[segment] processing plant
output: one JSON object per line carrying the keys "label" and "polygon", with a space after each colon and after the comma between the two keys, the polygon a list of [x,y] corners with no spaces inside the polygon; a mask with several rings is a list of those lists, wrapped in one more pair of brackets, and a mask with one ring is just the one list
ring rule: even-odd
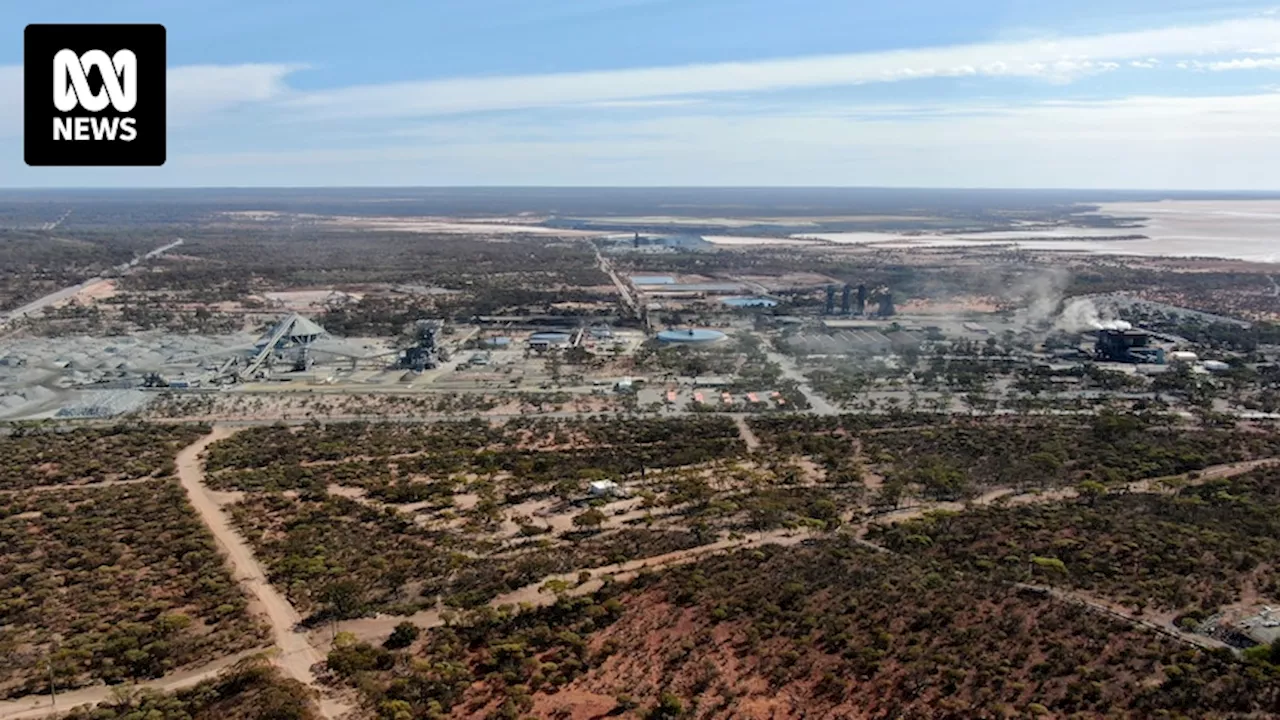
{"label": "processing plant", "polygon": [[1163,364],[1165,360],[1165,349],[1150,345],[1150,335],[1144,330],[1127,328],[1125,329],[1102,329],[1097,331],[1097,339],[1095,347],[1095,355],[1098,360],[1105,361],[1142,364]]}
{"label": "processing plant", "polygon": [[420,373],[429,369],[435,369],[443,358],[443,350],[439,344],[439,335],[442,328],[442,322],[438,320],[420,320],[414,324],[413,339],[413,345],[401,351],[396,365],[396,369],[406,369],[416,373]]}

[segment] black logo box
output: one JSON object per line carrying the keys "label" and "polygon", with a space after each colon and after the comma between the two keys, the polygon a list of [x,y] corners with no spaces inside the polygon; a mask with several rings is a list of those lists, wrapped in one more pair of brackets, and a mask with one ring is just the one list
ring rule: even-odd
{"label": "black logo box", "polygon": [[[24,152],[26,164],[32,166],[161,166],[166,161],[166,30],[161,24],[30,24],[24,32]],[[80,55],[91,50],[100,50],[111,56],[125,48],[136,55],[137,79],[137,103],[129,113],[118,113],[111,104],[96,114],[78,106],[69,112],[58,111],[53,98],[55,54],[67,48]],[[108,122],[113,118],[133,118],[137,136],[132,140],[54,140],[55,118],[99,117]],[[89,70],[90,87],[96,90],[103,84],[97,72]]]}

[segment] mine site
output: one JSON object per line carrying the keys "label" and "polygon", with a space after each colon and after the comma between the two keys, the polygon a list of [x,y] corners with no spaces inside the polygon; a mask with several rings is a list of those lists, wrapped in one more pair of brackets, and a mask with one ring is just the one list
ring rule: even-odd
{"label": "mine site", "polygon": [[[1280,295],[1271,264],[1211,255],[1249,255],[1251,227],[1274,211],[1272,202],[1239,201],[1239,205],[1172,202],[1116,204],[1127,216],[1085,208],[994,213],[979,227],[941,229],[942,218],[926,216],[900,232],[790,232],[806,226],[911,225],[911,216],[747,218],[588,217],[397,218],[201,208],[201,223],[181,238],[158,238],[155,247],[57,238],[71,211],[43,210],[10,233],[62,241],[95,257],[81,271],[61,271],[72,285],[57,288],[55,269],[11,273],[0,367],[0,420],[142,417],[197,420],[280,420],[289,418],[623,412],[647,413],[931,410],[952,413],[1151,407],[1263,417],[1280,409],[1268,388],[1226,380],[1266,367]],[[1179,248],[1195,258],[1134,257],[1188,225],[1200,218],[1243,217],[1243,223],[1225,223],[1219,243]],[[115,252],[117,264],[95,258]]]}
{"label": "mine site", "polygon": [[650,190],[402,191],[0,191],[0,718],[289,718],[1076,717],[1272,717],[1280,708],[1280,284],[1273,200],[1160,198],[1137,193],[894,195],[817,191]]}

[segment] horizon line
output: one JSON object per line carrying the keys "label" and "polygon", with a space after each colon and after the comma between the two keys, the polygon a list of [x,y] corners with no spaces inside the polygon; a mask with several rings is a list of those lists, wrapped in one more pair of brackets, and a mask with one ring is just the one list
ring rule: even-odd
{"label": "horizon line", "polygon": [[1217,189],[1042,186],[1036,187],[891,185],[535,185],[528,184],[496,185],[185,185],[163,186],[134,185],[128,186],[14,186],[0,185],[0,192],[61,192],[99,191],[112,192],[212,190],[478,190],[890,190],[949,191],[1036,192],[1083,192],[1158,193],[1232,195],[1280,195],[1280,189]]}

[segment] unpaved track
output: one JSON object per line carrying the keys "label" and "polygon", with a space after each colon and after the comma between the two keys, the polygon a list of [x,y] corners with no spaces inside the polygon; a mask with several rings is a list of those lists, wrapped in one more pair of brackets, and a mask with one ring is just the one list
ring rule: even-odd
{"label": "unpaved track", "polygon": [[[1045,593],[1061,601],[1078,603],[1093,610],[1151,630],[1171,638],[1206,649],[1235,649],[1217,639],[1183,630],[1174,625],[1139,616],[1121,604],[1094,597],[1082,591],[1050,586],[1013,582],[1014,587]],[[1247,473],[1258,468],[1280,464],[1280,458],[1265,458],[1210,466],[1196,472],[1134,481],[1123,486],[1122,492],[1144,494],[1162,494],[1180,487],[1194,486]],[[964,510],[964,503],[940,502],[907,508],[865,520],[854,529],[854,534],[860,544],[888,554],[894,552],[864,539],[871,525],[915,519],[933,510]],[[1075,488],[1065,488],[1034,494],[1014,494],[1013,490],[1005,488],[992,490],[971,501],[970,506],[988,506],[1000,501],[1010,504],[1031,504],[1062,501],[1076,498],[1079,494]]]}
{"label": "unpaved track", "polygon": [[[270,584],[262,567],[247,544],[232,527],[226,515],[205,486],[201,454],[210,444],[233,434],[235,430],[222,426],[215,426],[212,432],[181,451],[176,458],[178,475],[191,503],[226,555],[233,576],[256,601],[267,617],[278,652],[272,660],[286,675],[320,691],[312,671],[313,666],[324,661],[324,655],[310,643],[307,634],[296,629],[302,619],[288,600]],[[331,702],[320,705],[325,717],[336,717],[342,709]]]}
{"label": "unpaved track", "polygon": [[[296,629],[301,619],[290,603],[268,582],[264,570],[242,538],[235,532],[212,493],[205,486],[200,454],[212,443],[236,432],[227,426],[216,426],[213,431],[179,453],[176,462],[180,480],[191,502],[227,556],[234,575],[266,611],[278,650],[272,659],[288,675],[317,689],[311,668],[324,659],[320,649],[327,633],[316,631],[314,644],[306,634]],[[690,563],[716,553],[770,544],[794,545],[811,536],[801,531],[779,530],[742,539],[725,540],[685,550],[603,567],[587,568],[593,579],[567,591],[573,595],[594,592],[607,577],[626,582],[640,572]],[[111,699],[113,689],[105,686],[96,686],[59,694],[57,707],[51,707],[47,695],[0,702],[0,720],[28,720],[57,714],[78,705],[97,703]],[[1203,647],[1220,647],[1219,642],[1133,615],[1126,610],[1070,590],[1018,584],[1026,588],[1046,592],[1061,600],[1078,602],[1096,610]],[[1280,463],[1280,459],[1270,458],[1211,466],[1200,471],[1193,479],[1190,474],[1137,481],[1126,485],[1127,492],[1148,493],[1164,491],[1172,485],[1193,485],[1243,474],[1260,467]],[[338,628],[366,641],[385,638],[397,624],[407,620],[426,629],[444,624],[439,610],[426,610],[411,616],[380,616],[342,622]],[[203,666],[135,686],[160,691],[173,691],[196,685],[258,651],[246,651]],[[527,604],[548,606],[557,596],[542,589],[549,580],[576,583],[579,570],[548,577],[492,600],[490,606]],[[1016,504],[1060,501],[1077,497],[1074,487],[1033,494],[1018,494],[1006,488],[992,490],[972,501],[971,505],[988,505],[1000,500]],[[885,548],[860,540],[870,522],[891,522],[917,518],[934,509],[963,510],[964,503],[930,503],[888,513],[858,525],[854,536],[869,548],[887,552]],[[323,701],[320,708],[326,717],[338,717],[348,708],[331,699]]]}
{"label": "unpaved track", "polygon": [[0,720],[27,720],[64,713],[76,706],[95,704],[110,700],[116,688],[143,689],[164,692],[171,692],[187,688],[214,677],[227,668],[250,656],[266,652],[262,647],[225,657],[203,666],[171,674],[155,680],[131,685],[110,686],[98,685],[57,694],[56,705],[51,705],[49,695],[28,696],[17,700],[0,701]]}
{"label": "unpaved track", "polygon": [[807,400],[810,406],[808,414],[827,415],[841,415],[841,410],[831,404],[828,400],[813,389],[804,373],[800,370],[793,359],[766,346],[765,353],[769,360],[779,366],[784,377],[795,381],[800,392]]}
{"label": "unpaved track", "polygon": [[[712,554],[737,550],[768,544],[795,545],[812,536],[803,531],[785,529],[758,534],[749,538],[721,540],[713,543],[670,553],[602,567],[588,568],[550,576],[494,599],[487,604],[491,607],[526,604],[540,606],[554,603],[556,596],[542,588],[549,581],[558,580],[573,585],[581,571],[591,572],[592,579],[571,589],[568,594],[576,595],[593,592],[601,586],[606,576],[623,583],[644,570],[655,570],[694,562]],[[1172,484],[1193,485],[1243,474],[1259,467],[1280,463],[1280,459],[1268,458],[1212,466],[1202,469],[1194,479],[1189,474],[1136,481],[1125,486],[1124,491],[1139,493],[1161,492]],[[421,611],[411,616],[378,616],[345,621],[339,624],[338,630],[351,633],[361,640],[370,641],[385,639],[398,623],[407,621],[426,629],[444,624],[438,609]],[[870,549],[881,552],[889,551],[864,539],[871,523],[898,522],[917,518],[933,510],[963,511],[967,504],[959,502],[936,502],[901,509],[845,526],[854,541]],[[970,501],[969,507],[991,505],[1001,501],[1013,504],[1057,502],[1077,497],[1078,493],[1073,487],[1035,493],[1018,493],[1010,488],[995,488]],[[1084,599],[1068,591],[1053,589],[1053,594],[1105,610],[1114,615],[1207,647],[1221,646],[1214,639],[1191,635],[1126,613],[1121,609],[1099,605],[1101,601]],[[327,639],[322,631],[315,631],[312,642],[322,646]]]}
{"label": "unpaved track", "polygon": [[1166,624],[1138,616],[1123,606],[1095,598],[1081,591],[1024,583],[1013,583],[1014,587],[1047,594],[1060,601],[1081,604],[1096,612],[1108,615],[1125,622],[1135,624],[1171,638],[1207,649],[1226,649],[1236,651],[1233,647],[1215,638],[1184,631],[1171,624]]}
{"label": "unpaved track", "polygon": [[[558,597],[553,593],[542,589],[549,581],[559,581],[574,585],[566,594],[579,595],[594,592],[602,586],[606,577],[622,582],[632,579],[639,573],[691,563],[713,554],[772,544],[787,546],[798,544],[813,535],[800,530],[785,529],[756,534],[738,539],[727,539],[692,548],[606,566],[587,568],[549,576],[511,592],[497,597],[489,602],[487,606],[520,605],[544,606],[553,604]],[[340,622],[336,630],[351,633],[361,640],[370,641],[385,639],[398,623],[407,621],[425,629],[443,625],[440,611],[433,609],[419,612],[411,616],[378,616]],[[587,583],[577,584],[578,574],[583,571],[590,572],[592,577]],[[324,642],[327,636],[317,629],[314,636],[316,644]]]}
{"label": "unpaved track", "polygon": [[51,492],[62,492],[78,490],[91,490],[153,482],[158,479],[152,475],[147,477],[118,480],[111,480],[75,485],[71,484],[53,485],[47,485],[10,489],[0,489],[0,494],[20,494]]}
{"label": "unpaved track", "polygon": [[1262,467],[1280,464],[1280,458],[1265,458],[1255,460],[1235,462],[1206,467],[1198,472],[1136,481],[1128,484],[1127,490],[1131,492],[1159,492],[1169,488],[1199,485],[1210,481],[1231,478]]}
{"label": "unpaved track", "polygon": [[[858,527],[858,536],[863,537],[871,523],[881,524],[906,521],[919,518],[930,512],[939,510],[959,512],[971,507],[989,506],[999,502],[1010,505],[1022,505],[1064,501],[1079,497],[1079,491],[1072,486],[1045,491],[1020,493],[1010,488],[996,488],[966,502],[956,501],[928,502],[901,508],[868,518]],[[1217,480],[1232,478],[1262,467],[1280,465],[1280,458],[1265,458],[1210,466],[1196,472],[1134,481],[1113,489],[1112,493],[1157,494],[1172,492],[1177,488],[1194,486]]]}
{"label": "unpaved track", "polygon": [[759,448],[761,443],[750,427],[745,416],[741,414],[735,414],[733,418],[740,435],[749,451],[753,451]]}

